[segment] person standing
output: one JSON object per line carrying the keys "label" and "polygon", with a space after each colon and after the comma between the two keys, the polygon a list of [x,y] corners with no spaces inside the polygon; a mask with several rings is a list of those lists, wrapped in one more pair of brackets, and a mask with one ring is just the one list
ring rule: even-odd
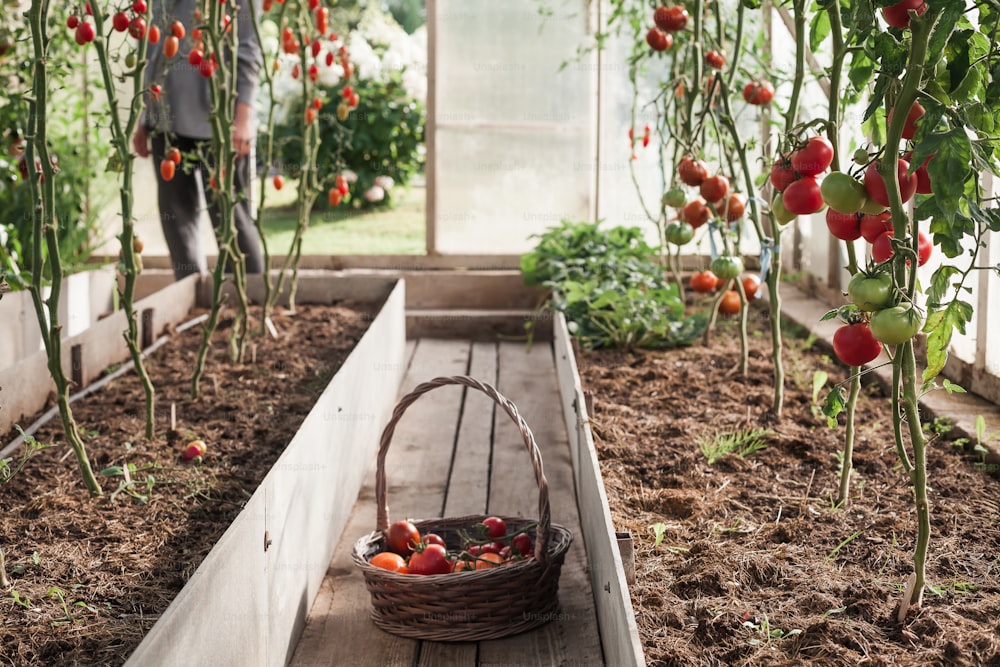
{"label": "person standing", "polygon": [[[164,39],[148,46],[144,80],[147,91],[156,84],[162,89],[158,97],[146,92],[144,109],[133,137],[133,147],[137,155],[144,158],[152,155],[157,182],[160,219],[176,279],[207,272],[207,264],[199,233],[200,211],[205,200],[214,227],[219,230],[221,211],[209,186],[215,160],[211,148],[212,127],[209,117],[212,106],[209,82],[189,60],[188,55],[195,46],[191,29],[200,23],[195,18],[199,0],[153,0],[150,4],[151,25],[156,25],[164,36],[169,35],[171,23],[178,21],[187,28],[179,53],[168,61],[163,52]],[[237,156],[233,175],[235,194],[234,211],[238,245],[245,257],[247,274],[262,273],[264,269],[259,236],[254,223],[251,199],[252,157],[255,140],[254,105],[258,87],[262,56],[248,2],[254,2],[258,17],[261,11],[261,0],[240,0],[237,13],[236,94],[232,139]],[[184,157],[184,165],[191,161],[195,169],[178,168],[173,178],[167,182],[160,175],[160,166],[169,148],[178,148]]]}

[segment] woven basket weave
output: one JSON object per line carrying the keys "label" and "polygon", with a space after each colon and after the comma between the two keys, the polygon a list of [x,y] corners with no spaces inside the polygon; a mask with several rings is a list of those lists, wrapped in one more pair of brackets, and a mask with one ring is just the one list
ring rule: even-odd
{"label": "woven basket weave", "polygon": [[[551,522],[547,483],[540,454],[533,435],[514,405],[491,386],[467,376],[438,377],[419,385],[399,401],[381,436],[376,475],[377,530],[359,539],[354,546],[353,560],[363,573],[373,603],[372,618],[377,626],[392,634],[412,638],[440,641],[473,641],[505,637],[541,626],[558,616],[558,582],[563,561],[572,540],[571,531]],[[402,575],[372,566],[369,561],[375,554],[385,550],[385,532],[389,525],[385,460],[395,428],[406,409],[422,395],[436,388],[447,385],[460,385],[481,391],[495,401],[517,425],[532,461],[539,493],[537,526],[531,519],[503,516],[509,533],[528,528],[535,546],[535,557],[490,569],[438,575]],[[487,514],[413,521],[422,535],[433,531],[445,540],[449,552],[461,548],[460,531],[475,535],[475,528]]]}

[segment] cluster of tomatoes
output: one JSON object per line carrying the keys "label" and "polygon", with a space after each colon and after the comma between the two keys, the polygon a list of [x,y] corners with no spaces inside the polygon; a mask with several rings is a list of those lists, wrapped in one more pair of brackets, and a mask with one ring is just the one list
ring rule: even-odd
{"label": "cluster of tomatoes", "polygon": [[686,9],[681,4],[669,7],[661,6],[654,10],[653,18],[655,26],[648,31],[646,37],[647,44],[655,51],[660,52],[668,50],[673,44],[673,33],[684,29],[688,23],[689,15]]}
{"label": "cluster of tomatoes", "polygon": [[491,569],[533,557],[533,544],[530,535],[525,530],[508,535],[506,523],[501,517],[487,517],[477,527],[483,539],[464,536],[461,548],[456,552],[448,552],[445,540],[432,532],[421,536],[417,528],[409,521],[398,521],[391,524],[386,532],[386,550],[376,554],[369,561],[371,565],[400,574],[432,575]]}
{"label": "cluster of tomatoes", "polygon": [[[664,194],[663,204],[680,209],[679,221],[667,227],[667,241],[682,245],[690,240],[693,235],[693,230],[707,223],[715,214],[729,222],[739,220],[745,214],[745,202],[742,196],[737,193],[731,193],[728,178],[721,174],[709,176],[708,167],[704,162],[689,155],[682,158],[677,167],[677,177],[686,185],[699,188],[700,198],[696,198],[688,202],[686,193],[682,188],[674,187]],[[674,239],[687,239],[682,242]]]}
{"label": "cluster of tomatoes", "polygon": [[[693,274],[690,280],[690,288],[697,293],[708,294],[721,290],[725,290],[719,304],[719,313],[726,315],[733,315],[739,312],[741,307],[741,300],[738,291],[732,288],[733,280],[738,278],[743,269],[742,261],[735,257],[723,256],[713,261],[712,268]],[[748,300],[754,300],[761,285],[759,277],[755,274],[745,274],[741,280],[743,290]],[[725,278],[717,275],[716,270],[731,277]]]}
{"label": "cluster of tomatoes", "polygon": [[[112,18],[112,24],[115,30],[119,32],[128,31],[133,38],[140,39],[146,36],[147,30],[145,16],[148,10],[147,0],[135,0],[131,5],[131,15],[123,11],[116,12]],[[67,17],[66,24],[68,28],[75,31],[74,38],[78,45],[84,45],[93,41],[96,36],[96,29],[92,19],[93,13],[91,2],[86,2],[85,7],[85,16],[81,18],[78,14],[72,14]],[[159,36],[157,31],[157,41]]]}
{"label": "cluster of tomatoes", "polygon": [[769,176],[771,184],[777,193],[772,200],[772,210],[779,224],[786,224],[799,215],[808,215],[821,211],[825,205],[821,192],[818,176],[828,169],[833,162],[834,152],[832,144],[824,137],[814,136],[793,151],[781,155],[772,165]]}
{"label": "cluster of tomatoes", "polygon": [[834,351],[840,360],[850,366],[861,366],[877,358],[885,345],[899,345],[911,339],[923,326],[923,317],[913,304],[899,301],[899,291],[894,287],[892,273],[883,267],[877,267],[870,271],[861,271],[854,275],[848,285],[848,296],[857,309],[856,313],[849,315],[849,321],[835,332],[833,340]]}

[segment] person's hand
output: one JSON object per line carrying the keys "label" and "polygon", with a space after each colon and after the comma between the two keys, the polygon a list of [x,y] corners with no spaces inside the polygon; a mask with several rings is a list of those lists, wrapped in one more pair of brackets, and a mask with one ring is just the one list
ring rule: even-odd
{"label": "person's hand", "polygon": [[245,156],[249,153],[255,137],[253,118],[253,108],[248,104],[240,102],[236,106],[233,127],[233,147],[239,157]]}
{"label": "person's hand", "polygon": [[140,123],[137,127],[132,139],[133,149],[138,156],[144,158],[148,157],[150,153],[148,139],[148,134],[146,128]]}

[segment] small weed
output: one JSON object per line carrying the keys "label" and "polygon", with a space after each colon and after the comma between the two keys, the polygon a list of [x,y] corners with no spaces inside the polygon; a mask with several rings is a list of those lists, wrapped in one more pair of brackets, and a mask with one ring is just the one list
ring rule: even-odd
{"label": "small weed", "polygon": [[[152,474],[147,474],[144,481],[133,480],[133,475],[137,472],[160,468],[159,464],[151,463],[138,467],[131,462],[123,466],[111,466],[100,471],[100,475],[104,477],[112,477],[121,476],[122,478],[117,489],[109,495],[109,500],[113,502],[120,493],[124,492],[138,501],[142,504],[147,504],[157,481]],[[135,489],[145,487],[145,493],[141,493]]]}
{"label": "small weed", "polygon": [[768,645],[774,640],[786,639],[801,634],[802,629],[794,629],[789,631],[785,631],[771,625],[766,614],[760,619],[755,618],[751,620],[744,621],[742,625],[753,634],[757,636],[749,640],[749,644],[753,646]]}
{"label": "small weed", "polygon": [[30,609],[32,605],[31,600],[26,597],[21,597],[16,589],[13,589],[10,591],[11,595],[8,599],[12,600],[16,604],[26,609]]}
{"label": "small weed", "polygon": [[[58,587],[53,586],[49,588],[46,594],[46,598],[54,598],[58,600],[62,607],[66,620],[52,621],[51,626],[56,627],[84,620],[73,615],[70,608],[66,601],[66,595],[65,591]],[[72,606],[76,608],[80,608],[95,615],[98,611],[93,607],[82,601],[76,601]]]}
{"label": "small weed", "polygon": [[940,597],[949,592],[955,594],[965,595],[973,593],[977,591],[979,586],[970,582],[960,581],[953,581],[940,586],[927,585],[927,589],[935,595]]}
{"label": "small weed", "polygon": [[832,550],[825,558],[825,562],[830,562],[836,555],[841,549],[861,535],[863,531],[857,531],[845,539]]}
{"label": "small weed", "polygon": [[773,433],[768,429],[744,429],[730,433],[718,433],[712,436],[703,436],[698,439],[699,448],[707,460],[708,464],[712,465],[722,458],[732,453],[736,453],[743,458],[763,449],[767,446],[763,438]]}
{"label": "small weed", "polygon": [[0,460],[0,486],[8,483],[16,474],[21,471],[31,458],[43,450],[51,447],[54,445],[46,445],[38,442],[30,435],[26,435],[20,426],[14,426],[24,438],[23,449],[19,460],[14,464],[14,457],[8,457]]}
{"label": "small weed", "polygon": [[662,543],[667,526],[662,522],[658,522],[652,526],[654,533],[655,539],[653,547],[658,547]]}

